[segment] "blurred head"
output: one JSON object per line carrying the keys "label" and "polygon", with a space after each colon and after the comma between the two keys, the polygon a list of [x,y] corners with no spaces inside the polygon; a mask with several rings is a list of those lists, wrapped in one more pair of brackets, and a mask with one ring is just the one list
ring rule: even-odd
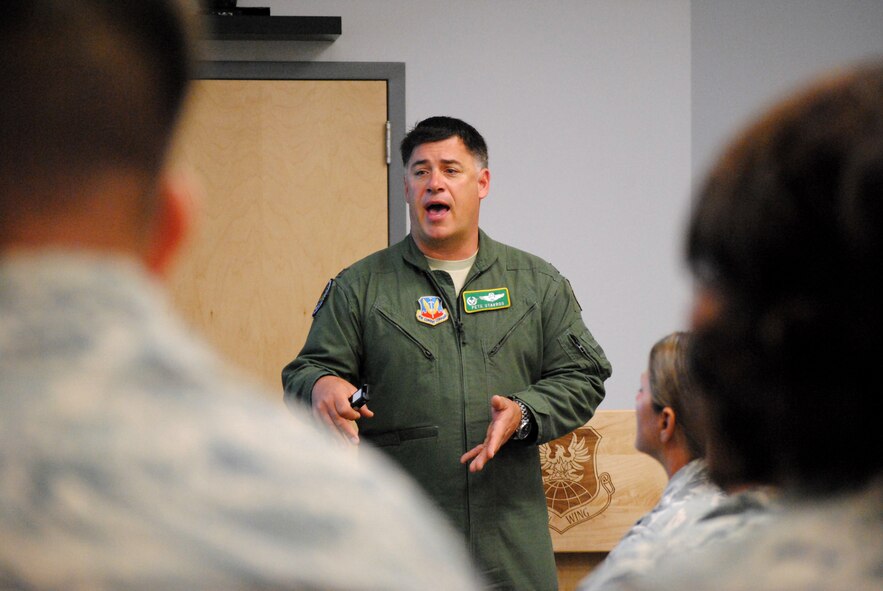
{"label": "blurred head", "polygon": [[694,325],[693,370],[709,403],[710,426],[708,457],[713,477],[724,486],[746,482],[769,483],[816,490],[858,486],[881,472],[881,428],[867,401],[877,391],[876,374],[883,330],[878,286],[883,272],[883,64],[872,64],[823,80],[781,102],[745,130],[725,151],[701,187],[688,229],[687,254],[697,285]]}
{"label": "blurred head", "polygon": [[120,186],[124,177],[130,192],[140,193],[136,206],[147,227],[153,208],[167,149],[190,78],[190,49],[180,8],[173,1],[147,0],[137,2],[34,0],[4,2],[0,30],[0,130],[0,246],[7,244],[24,225],[63,223],[82,210],[95,187]]}
{"label": "blurred head", "polygon": [[642,386],[636,398],[637,437],[635,446],[638,450],[661,460],[665,446],[676,446],[686,452],[686,458],[690,460],[703,457],[705,450],[701,419],[701,399],[688,368],[688,354],[692,339],[689,333],[675,332],[658,341],[651,349],[647,371],[642,376]]}
{"label": "blurred head", "polygon": [[467,258],[474,254],[478,247],[479,214],[480,202],[489,192],[490,173],[487,168],[487,149],[483,139],[474,128],[462,121],[447,117],[434,117],[420,122],[406,137],[402,143],[402,154],[405,165],[404,191],[409,208],[412,236],[423,253],[434,258],[454,260]]}

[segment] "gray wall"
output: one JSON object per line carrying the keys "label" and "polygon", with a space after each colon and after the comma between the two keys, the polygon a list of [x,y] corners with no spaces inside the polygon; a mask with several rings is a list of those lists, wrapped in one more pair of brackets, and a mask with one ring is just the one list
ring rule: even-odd
{"label": "gray wall", "polygon": [[682,231],[694,179],[728,133],[759,105],[816,69],[870,53],[883,54],[883,3],[879,0],[798,1],[578,0],[453,0],[445,3],[416,0],[240,0],[240,6],[270,6],[273,15],[342,16],[344,33],[334,42],[205,43],[210,58],[243,59],[406,62],[407,124],[438,113],[460,117],[474,124],[489,140],[492,180],[490,197],[483,203],[481,225],[494,237],[549,259],[570,279],[584,310],[583,316],[615,366],[602,409],[631,408],[650,345],[666,333],[686,326],[691,286],[680,257]]}
{"label": "gray wall", "polygon": [[732,133],[771,102],[818,73],[840,67],[858,60],[883,56],[883,0],[716,0],[711,2],[697,1],[692,2],[692,114],[693,168],[697,180]]}

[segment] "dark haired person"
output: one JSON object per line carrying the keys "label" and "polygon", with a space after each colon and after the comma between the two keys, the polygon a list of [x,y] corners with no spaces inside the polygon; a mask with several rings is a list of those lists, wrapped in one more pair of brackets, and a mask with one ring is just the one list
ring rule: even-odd
{"label": "dark haired person", "polygon": [[[492,240],[479,229],[479,208],[490,187],[486,142],[472,126],[451,117],[433,117],[420,122],[405,137],[400,148],[405,166],[405,192],[410,214],[410,235],[399,243],[363,259],[340,273],[329,285],[318,304],[309,336],[299,356],[282,371],[286,400],[301,400],[312,406],[315,415],[351,442],[370,441],[403,466],[428,492],[462,534],[490,582],[503,589],[556,590],[557,580],[537,445],[572,431],[589,420],[604,394],[603,382],[610,374],[610,365],[581,318],[581,311],[566,280],[549,264],[534,256]],[[361,383],[369,386],[370,402],[356,411],[347,400]],[[357,430],[351,421],[362,417]]]}
{"label": "dark haired person", "polygon": [[261,390],[236,376],[170,314],[161,278],[187,228],[186,187],[164,161],[188,83],[190,57],[183,18],[171,1],[67,0],[4,1],[0,34],[0,312],[0,589],[339,589],[478,589],[480,584],[454,534],[402,473],[368,451],[355,459],[314,426],[308,415],[280,413]]}
{"label": "dark haired person", "polygon": [[657,460],[665,470],[669,481],[659,502],[652,510],[638,520],[606,558],[579,586],[580,591],[603,589],[612,582],[630,578],[642,572],[652,571],[655,567],[655,559],[669,544],[669,540],[680,531],[691,527],[701,518],[721,503],[726,495],[710,481],[704,459],[705,441],[702,420],[702,401],[688,366],[688,357],[692,334],[684,332],[675,332],[657,341],[651,349],[647,369],[641,376],[641,386],[636,397],[636,448]]}
{"label": "dark haired person", "polygon": [[730,144],[701,187],[688,230],[688,258],[698,283],[693,322],[697,334],[692,363],[709,409],[708,465],[713,478],[723,486],[741,482],[771,483],[781,488],[783,510],[750,534],[656,573],[646,588],[679,589],[871,590],[883,588],[883,449],[875,405],[879,352],[883,347],[883,313],[878,292],[883,266],[883,62],[875,62],[825,77],[773,107]]}

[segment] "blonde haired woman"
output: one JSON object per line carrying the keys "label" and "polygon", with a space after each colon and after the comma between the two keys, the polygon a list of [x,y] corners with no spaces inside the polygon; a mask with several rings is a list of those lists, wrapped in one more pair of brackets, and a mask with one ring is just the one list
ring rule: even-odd
{"label": "blonde haired woman", "polygon": [[705,447],[701,419],[701,400],[688,368],[688,352],[692,339],[689,333],[675,332],[658,341],[651,349],[647,371],[643,373],[635,405],[637,429],[635,448],[659,461],[669,477],[669,482],[658,504],[632,527],[608,556],[580,585],[580,591],[591,591],[604,588],[609,584],[652,568],[656,556],[666,547],[666,539],[696,522],[719,504],[725,494],[709,480],[704,460]]}

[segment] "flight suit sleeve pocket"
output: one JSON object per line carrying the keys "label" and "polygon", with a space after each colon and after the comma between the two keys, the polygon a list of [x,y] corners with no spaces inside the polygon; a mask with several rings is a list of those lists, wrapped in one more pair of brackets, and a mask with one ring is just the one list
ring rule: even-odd
{"label": "flight suit sleeve pocket", "polygon": [[587,366],[603,380],[609,377],[612,372],[612,367],[601,349],[587,328],[579,327],[573,327],[577,330],[569,330],[559,337],[559,344],[565,350],[572,361],[581,366]]}

